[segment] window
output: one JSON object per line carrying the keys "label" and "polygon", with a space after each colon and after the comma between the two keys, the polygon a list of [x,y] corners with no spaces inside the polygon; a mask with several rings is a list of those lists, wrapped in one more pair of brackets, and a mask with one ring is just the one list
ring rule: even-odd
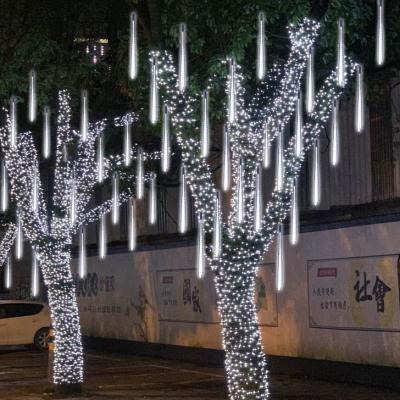
{"label": "window", "polygon": [[4,304],[0,305],[0,319],[9,318],[13,318],[34,315],[40,313],[43,308],[43,305],[39,304],[10,303],[8,304]]}

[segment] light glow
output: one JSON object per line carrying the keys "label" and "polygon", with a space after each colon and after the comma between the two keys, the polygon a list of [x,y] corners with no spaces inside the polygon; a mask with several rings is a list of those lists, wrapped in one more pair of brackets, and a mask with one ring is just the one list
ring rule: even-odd
{"label": "light glow", "polygon": [[180,41],[179,42],[179,64],[178,73],[179,89],[182,93],[186,89],[188,77],[187,78],[188,71],[187,73],[188,68],[187,63],[187,28],[185,23],[180,23],[179,37]]}
{"label": "light glow", "polygon": [[265,15],[262,11],[258,15],[258,24],[257,47],[257,77],[259,80],[263,80],[265,76],[266,68],[266,54],[265,31]]}
{"label": "light glow", "polygon": [[51,121],[50,123],[51,115],[50,108],[46,105],[43,110],[43,135],[42,152],[44,159],[48,159],[50,157],[51,151]]}
{"label": "light glow", "polygon": [[338,23],[338,33],[337,56],[337,83],[339,87],[344,87],[345,83],[345,23],[343,18],[339,18]]}
{"label": "light glow", "polygon": [[384,0],[377,0],[377,14],[376,37],[376,62],[377,66],[382,67],[385,61],[385,50],[386,52],[385,45],[385,12],[384,8],[385,8]]}
{"label": "light glow", "polygon": [[36,121],[37,113],[37,98],[36,77],[36,71],[32,69],[29,73],[29,92],[28,113],[28,120],[32,123]]}
{"label": "light glow", "polygon": [[331,122],[331,132],[330,155],[330,162],[333,167],[335,167],[339,164],[340,156],[340,133],[339,110],[339,103],[337,99],[333,105],[332,111]]}
{"label": "light glow", "polygon": [[168,107],[165,103],[163,109],[163,116],[162,133],[161,156],[161,169],[163,173],[167,173],[170,168],[170,152],[171,154],[170,145],[170,119]]}
{"label": "light glow", "polygon": [[364,70],[362,65],[358,64],[356,68],[356,83],[355,106],[355,131],[359,134],[363,132],[365,127],[365,101],[364,78]]}
{"label": "light glow", "polygon": [[132,80],[136,79],[138,72],[138,48],[137,25],[137,13],[133,11],[130,14],[130,29],[129,52],[129,65],[128,70],[129,78]]}

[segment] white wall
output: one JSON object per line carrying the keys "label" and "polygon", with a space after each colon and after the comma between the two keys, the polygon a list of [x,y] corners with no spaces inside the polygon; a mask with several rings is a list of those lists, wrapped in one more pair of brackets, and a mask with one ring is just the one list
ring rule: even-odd
{"label": "white wall", "polygon": [[[395,366],[400,366],[400,326],[399,295],[397,261],[399,252],[400,222],[394,222],[305,233],[301,235],[301,241],[297,248],[291,248],[286,241],[286,258],[287,270],[285,291],[276,295],[273,290],[274,274],[274,249],[266,257],[266,264],[261,268],[257,300],[260,308],[259,316],[265,349],[269,354]],[[194,268],[195,250],[192,246],[109,255],[104,262],[95,257],[89,257],[88,273],[97,273],[97,296],[81,295],[79,300],[84,334],[94,336],[137,340],[212,348],[220,348],[221,341],[211,272],[208,271],[206,279],[200,282],[195,279]],[[200,295],[201,312],[194,310],[193,304],[183,304],[183,279],[191,279],[191,294],[195,285]],[[372,291],[377,275],[392,289],[385,294],[385,312],[377,312],[377,304]],[[365,271],[370,282],[367,293],[372,299],[356,303],[354,286],[357,280],[356,270],[360,272],[362,278]],[[332,297],[331,311],[319,309],[319,298],[316,293],[320,281],[322,287],[332,288]],[[320,270],[325,271],[335,271],[336,276],[318,278],[312,274]],[[333,310],[334,301],[347,300],[345,311]],[[107,285],[98,283],[108,281],[110,292],[105,290]],[[309,327],[314,326],[328,326],[331,328]],[[95,280],[91,274],[88,280]]]}

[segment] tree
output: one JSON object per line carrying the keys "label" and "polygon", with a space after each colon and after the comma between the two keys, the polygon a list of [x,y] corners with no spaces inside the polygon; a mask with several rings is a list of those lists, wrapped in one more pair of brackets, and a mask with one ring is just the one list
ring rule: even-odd
{"label": "tree", "polygon": [[[103,133],[108,123],[106,119],[91,123],[84,117],[80,132],[71,128],[70,94],[64,90],[59,92],[59,100],[54,177],[54,187],[50,188],[52,201],[47,205],[44,187],[41,183],[38,154],[35,145],[34,138],[31,132],[17,132],[13,115],[4,110],[6,119],[4,127],[0,128],[0,146],[8,176],[11,189],[11,199],[16,209],[15,222],[9,222],[0,246],[0,265],[8,258],[15,236],[17,252],[21,252],[22,234],[26,236],[33,250],[32,259],[39,264],[47,290],[50,309],[55,331],[55,352],[53,374],[53,381],[59,387],[79,386],[83,380],[83,356],[79,318],[74,283],[70,266],[72,238],[79,232],[82,250],[85,245],[85,227],[88,223],[100,220],[102,230],[104,228],[106,215],[112,210],[113,219],[118,220],[118,206],[135,197],[134,188],[138,190],[139,198],[143,190],[144,182],[154,179],[153,175],[143,173],[143,162],[149,162],[155,155],[146,154],[136,146],[131,147],[127,137],[124,155],[103,157]],[[112,180],[113,197],[94,207],[91,201],[98,186]],[[130,127],[136,118],[134,114],[130,113],[114,120],[115,125],[126,127],[126,138],[130,131]],[[80,261],[80,275],[85,275],[84,252]],[[136,159],[138,175],[129,166]],[[134,213],[130,212],[130,223],[133,224]],[[104,234],[99,245],[104,246]],[[133,199],[130,204],[132,212],[134,206]],[[121,181],[121,190],[117,189]]]}
{"label": "tree", "polygon": [[[232,195],[230,212],[226,222],[222,224],[218,192],[204,150],[204,123],[208,117],[205,113],[204,98],[179,88],[181,69],[177,75],[173,56],[167,52],[155,52],[151,54],[157,61],[158,84],[163,92],[163,101],[170,111],[172,125],[184,168],[184,180],[190,187],[198,220],[198,276],[204,275],[205,256],[214,274],[222,329],[228,387],[231,399],[264,399],[268,396],[267,365],[262,346],[254,301],[255,283],[258,267],[265,253],[276,238],[278,243],[276,273],[277,290],[282,290],[284,282],[284,264],[282,256],[283,222],[296,204],[294,197],[300,170],[307,154],[312,148],[315,162],[318,160],[318,136],[329,118],[337,100],[343,92],[348,79],[357,69],[356,64],[349,58],[343,59],[343,77],[339,67],[326,77],[320,88],[302,126],[299,95],[305,70],[308,64],[307,97],[312,96],[312,69],[309,63],[311,49],[317,37],[318,23],[305,18],[298,25],[289,27],[290,53],[284,66],[275,65],[259,83],[254,94],[245,87],[244,73],[232,58],[228,60],[230,66],[225,90],[227,97],[227,120],[223,156],[222,186],[228,189],[232,164]],[[262,205],[260,185],[261,164],[269,165],[271,144],[276,138],[276,184],[271,199],[266,206]],[[292,114],[296,109],[297,131],[285,147],[283,129],[289,125]],[[211,96],[218,78],[210,79],[207,87]],[[315,164],[315,193],[318,197],[318,165]],[[198,123],[199,104],[203,104],[201,123]],[[186,132],[196,132],[196,138],[190,137]],[[293,215],[295,224],[298,216]]]}

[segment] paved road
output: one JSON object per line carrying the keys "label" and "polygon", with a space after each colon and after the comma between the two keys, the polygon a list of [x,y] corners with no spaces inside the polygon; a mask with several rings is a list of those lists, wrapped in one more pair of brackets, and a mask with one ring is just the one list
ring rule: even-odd
{"label": "paved road", "polygon": [[[223,369],[213,368],[180,362],[140,357],[132,355],[90,352],[86,354],[86,383],[87,393],[78,399],[105,400],[208,400],[227,399]],[[49,399],[48,395],[43,394],[47,386],[47,358],[46,354],[28,350],[16,350],[0,352],[0,400],[38,400]],[[272,376],[270,380],[271,400],[400,400],[400,393],[382,390],[356,385],[338,384],[306,379],[297,379],[286,376]]]}

